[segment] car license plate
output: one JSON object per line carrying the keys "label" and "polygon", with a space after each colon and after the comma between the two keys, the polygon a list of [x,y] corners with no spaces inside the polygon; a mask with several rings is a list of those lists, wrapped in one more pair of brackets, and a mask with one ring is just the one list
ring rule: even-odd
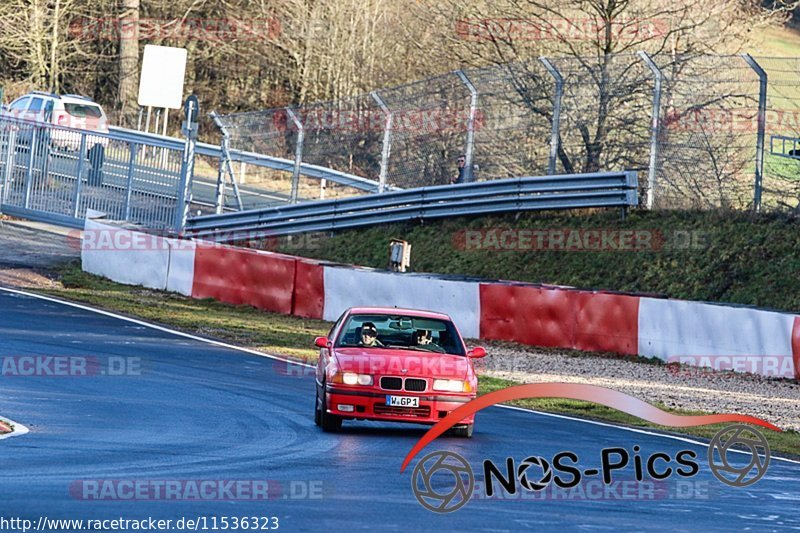
{"label": "car license plate", "polygon": [[386,400],[386,405],[394,407],[405,407],[414,408],[419,407],[419,398],[415,397],[395,396],[387,395]]}

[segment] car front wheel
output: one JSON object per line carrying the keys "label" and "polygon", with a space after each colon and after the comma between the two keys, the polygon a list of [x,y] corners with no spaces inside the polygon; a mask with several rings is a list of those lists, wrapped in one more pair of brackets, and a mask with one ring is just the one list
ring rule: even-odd
{"label": "car front wheel", "polygon": [[472,438],[474,428],[474,424],[469,424],[469,425],[454,427],[452,431],[455,437],[464,438]]}
{"label": "car front wheel", "polygon": [[338,432],[342,426],[342,418],[338,416],[327,413],[326,396],[323,392],[321,400],[316,402],[317,408],[317,413],[315,413],[315,422],[319,416],[319,424],[324,432]]}

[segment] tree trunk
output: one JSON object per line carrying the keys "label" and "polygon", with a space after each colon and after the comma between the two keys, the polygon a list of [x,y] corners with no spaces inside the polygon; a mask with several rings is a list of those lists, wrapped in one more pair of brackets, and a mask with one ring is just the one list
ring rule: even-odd
{"label": "tree trunk", "polygon": [[139,58],[138,25],[140,4],[139,0],[121,0],[119,58],[119,76],[118,97],[119,113],[117,119],[122,126],[130,127],[136,123],[139,70]]}

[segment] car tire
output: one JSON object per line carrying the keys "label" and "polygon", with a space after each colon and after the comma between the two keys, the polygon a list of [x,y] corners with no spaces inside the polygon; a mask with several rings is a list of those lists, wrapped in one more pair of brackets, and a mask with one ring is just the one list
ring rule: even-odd
{"label": "car tire", "polygon": [[338,416],[327,413],[326,397],[323,393],[320,412],[320,426],[324,432],[338,432],[342,426],[342,418]]}
{"label": "car tire", "polygon": [[474,424],[470,424],[465,426],[454,427],[452,431],[454,436],[460,438],[472,438],[474,429]]}
{"label": "car tire", "polygon": [[321,415],[319,395],[318,389],[315,396],[314,413],[314,421],[315,425],[320,426],[321,424]]}

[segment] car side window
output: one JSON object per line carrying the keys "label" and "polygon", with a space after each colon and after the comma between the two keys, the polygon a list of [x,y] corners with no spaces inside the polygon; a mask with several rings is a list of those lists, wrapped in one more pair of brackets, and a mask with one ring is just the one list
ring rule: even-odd
{"label": "car side window", "polygon": [[39,98],[33,98],[30,104],[28,111],[31,113],[39,113],[42,109],[43,103],[44,103],[43,99]]}
{"label": "car side window", "polygon": [[27,97],[19,99],[11,104],[10,109],[15,110],[24,111],[27,107],[28,103],[31,99]]}

